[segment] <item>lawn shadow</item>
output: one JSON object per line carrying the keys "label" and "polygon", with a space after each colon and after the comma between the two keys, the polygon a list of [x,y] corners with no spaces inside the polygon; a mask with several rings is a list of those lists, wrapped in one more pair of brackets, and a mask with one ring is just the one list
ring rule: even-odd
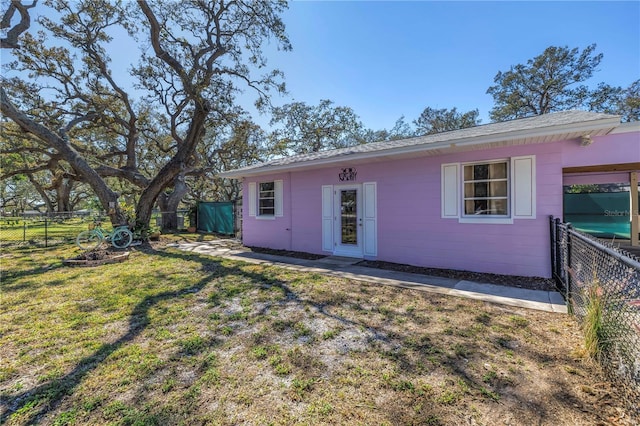
{"label": "lawn shadow", "polygon": [[211,274],[193,285],[174,291],[169,291],[146,297],[135,306],[129,318],[129,326],[127,332],[113,343],[106,343],[102,345],[91,355],[80,360],[74,369],[62,377],[45,384],[24,391],[17,394],[10,394],[4,393],[0,394],[0,404],[4,409],[0,417],[0,424],[7,422],[11,415],[23,407],[41,405],[41,409],[34,411],[24,423],[28,424],[37,423],[41,417],[47,413],[56,409],[63,400],[65,396],[71,394],[82,381],[84,377],[100,365],[106,358],[128,342],[137,337],[149,324],[149,318],[148,314],[151,308],[161,302],[200,292],[217,274]]}
{"label": "lawn shadow", "polygon": [[[0,393],[0,405],[5,411],[0,416],[0,424],[6,423],[14,412],[30,405],[35,407],[24,422],[28,424],[39,422],[47,413],[56,410],[68,395],[72,394],[87,376],[117,350],[140,335],[150,324],[149,311],[160,303],[200,292],[217,278],[233,275],[248,279],[250,287],[271,286],[279,288],[282,292],[283,298],[260,307],[258,314],[262,314],[273,305],[291,303],[299,305],[301,309],[310,309],[345,326],[366,329],[370,337],[370,348],[377,342],[381,342],[406,345],[410,332],[390,333],[384,323],[377,327],[364,320],[335,313],[338,309],[344,307],[344,299],[315,299],[296,292],[289,282],[272,276],[269,269],[254,271],[246,267],[254,264],[248,263],[234,262],[233,266],[225,266],[222,259],[191,252],[180,252],[176,250],[158,250],[144,246],[141,250],[149,255],[201,263],[205,277],[196,283],[174,291],[168,291],[144,298],[135,306],[130,315],[126,333],[112,343],[105,343],[92,354],[80,360],[72,371],[57,380],[26,390],[17,394]],[[484,383],[476,377],[472,377],[462,359],[447,354],[443,361],[452,372],[476,391],[484,387]],[[404,352],[397,352],[395,362],[397,367],[411,373],[415,373],[416,369],[415,361],[405,356]],[[430,341],[418,342],[415,350],[428,351],[439,346],[438,335],[433,335]],[[469,350],[473,352],[481,351],[481,346],[470,344]],[[188,355],[194,350],[187,347],[182,350],[181,355]],[[533,349],[529,356],[533,357],[545,355]],[[522,398],[522,404],[526,404],[526,395],[513,395],[517,398]],[[443,312],[454,315],[456,311],[442,308]],[[353,305],[352,309],[366,310],[361,307],[357,309],[355,300],[349,306]],[[413,317],[414,313],[403,313],[407,318]],[[548,413],[540,410],[544,415],[543,419],[547,419]],[[388,418],[393,424],[393,417]]]}
{"label": "lawn shadow", "polygon": [[[321,315],[339,322],[344,325],[355,327],[363,327],[369,331],[373,336],[374,340],[387,342],[390,338],[376,328],[361,322],[355,321],[339,315],[329,312],[329,309],[342,303],[342,301],[338,301],[334,303],[326,302],[319,302],[302,297],[297,293],[284,281],[268,277],[264,274],[250,272],[239,267],[227,268],[229,267],[222,267],[226,275],[232,274],[244,277],[255,283],[262,283],[267,282],[269,286],[277,287],[282,290],[286,303],[298,303],[302,308],[307,307],[313,309]],[[155,254],[165,257],[169,257],[202,262],[204,268],[213,262],[220,263],[214,257],[187,252],[165,251],[156,251]],[[256,313],[263,314],[273,305],[266,304]],[[267,265],[274,268],[278,268],[278,266]],[[254,265],[248,262],[244,265]]]}
{"label": "lawn shadow", "polygon": [[[146,297],[135,306],[130,315],[127,332],[114,342],[102,344],[94,353],[81,359],[71,371],[62,377],[16,394],[0,393],[0,407],[4,408],[0,416],[0,424],[6,423],[13,414],[26,407],[42,407],[31,412],[23,419],[26,424],[37,423],[47,413],[55,410],[63,401],[66,396],[72,394],[86,376],[94,370],[112,354],[124,345],[136,338],[149,324],[149,311],[159,303],[199,292],[213,280],[222,276],[235,275],[245,277],[255,284],[266,282],[270,285],[281,288],[287,301],[315,307],[320,312],[346,324],[355,326],[359,324],[344,318],[325,312],[326,306],[302,299],[283,281],[274,279],[264,274],[249,272],[239,267],[226,267],[221,265],[221,259],[190,253],[169,252],[144,246],[141,250],[150,255],[200,262],[208,275],[195,284],[175,291],[169,291]],[[13,279],[47,272],[40,268],[35,268],[23,273],[14,274]]]}
{"label": "lawn shadow", "polygon": [[13,272],[4,272],[0,273],[0,288],[3,292],[16,291],[23,289],[26,286],[23,284],[13,284],[14,281],[27,277],[40,275],[50,270],[55,269],[62,266],[62,264],[59,265],[39,266],[30,269]]}
{"label": "lawn shadow", "polygon": [[[430,339],[416,343],[413,349],[417,352],[439,351],[440,366],[451,372],[455,380],[462,381],[473,399],[477,398],[500,405],[500,398],[508,396],[510,405],[527,408],[514,411],[513,416],[524,423],[530,421],[532,413],[536,413],[536,422],[553,422],[553,410],[541,399],[532,398],[523,384],[530,380],[524,371],[518,370],[511,375],[516,387],[510,381],[483,375],[490,372],[471,368],[474,362],[487,362],[482,354],[488,347],[475,340],[486,333],[479,336],[471,334],[465,335],[462,341],[464,346],[459,352],[457,346],[447,348],[442,345],[442,335],[429,333]],[[392,331],[383,323],[378,326],[370,324],[366,319],[360,320],[353,315],[344,315],[336,314],[333,308],[349,307],[350,311],[367,311],[354,300],[346,304],[344,300],[318,300],[296,292],[287,281],[265,276],[269,273],[253,272],[240,265],[227,270],[247,278],[254,284],[267,281],[269,285],[280,288],[285,296],[283,301],[273,303],[297,303],[303,309],[308,308],[347,327],[361,328],[368,331],[370,338],[368,342],[370,350],[379,351],[383,356],[393,358],[398,370],[413,375],[419,374],[419,367],[415,359],[406,354],[411,336],[409,330]],[[516,356],[536,365],[543,365],[551,360],[543,348],[528,344],[523,337],[524,343],[515,352]],[[558,401],[567,411],[571,411],[580,397],[578,393],[562,388],[562,383],[551,381],[552,391]],[[451,296],[429,296],[430,303],[434,305],[436,311],[451,317],[458,315],[464,304],[447,303]],[[161,255],[202,261],[204,265],[214,262],[216,258],[203,255],[197,255],[192,252],[178,252],[173,250],[157,253]],[[492,317],[478,316],[476,312],[480,303],[474,301],[471,307],[471,319],[476,314],[476,319],[460,331],[464,332],[475,324],[481,324],[487,328]],[[411,310],[401,313],[394,313],[394,317],[419,323],[423,318],[416,318],[416,313]],[[567,354],[555,360],[553,367],[559,370],[570,363],[571,355]],[[506,350],[498,356],[507,357],[507,348],[494,341],[495,351]],[[503,314],[505,326],[515,327],[510,323],[511,318]],[[269,309],[270,305],[264,305],[258,313],[263,314]],[[388,351],[395,346],[400,348],[397,352]],[[537,340],[545,341],[544,335],[540,335]],[[389,421],[393,423],[394,419],[389,412]],[[387,343],[376,348],[376,343]],[[533,329],[530,333],[537,335],[537,331]],[[356,286],[366,284],[353,282]]]}
{"label": "lawn shadow", "polygon": [[[6,268],[1,267],[2,263],[10,260],[15,257],[16,253],[18,255],[25,253],[33,252],[33,246],[25,246],[20,248],[16,248],[12,253],[12,257],[0,259],[0,288],[3,292],[16,291],[23,289],[25,286],[21,284],[14,284],[14,281],[27,277],[40,275],[48,271],[60,268],[64,266],[61,260],[57,259],[52,263],[48,265],[37,265],[28,269],[23,269],[16,271],[7,271]],[[6,249],[6,246],[0,246],[0,250]],[[40,247],[39,249],[46,250],[48,248]]]}

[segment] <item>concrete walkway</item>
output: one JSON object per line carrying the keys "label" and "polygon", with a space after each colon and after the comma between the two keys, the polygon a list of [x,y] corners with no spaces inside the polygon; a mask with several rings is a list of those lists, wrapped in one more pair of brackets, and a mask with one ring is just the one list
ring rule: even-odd
{"label": "concrete walkway", "polygon": [[237,240],[213,240],[215,241],[185,243],[170,245],[181,250],[257,264],[267,264],[303,272],[313,272],[348,279],[412,289],[479,300],[506,305],[557,313],[567,313],[566,304],[560,292],[531,290],[512,287],[418,274],[386,270],[355,265],[360,259],[347,258],[331,256],[316,260],[301,259],[253,252],[246,248]]}

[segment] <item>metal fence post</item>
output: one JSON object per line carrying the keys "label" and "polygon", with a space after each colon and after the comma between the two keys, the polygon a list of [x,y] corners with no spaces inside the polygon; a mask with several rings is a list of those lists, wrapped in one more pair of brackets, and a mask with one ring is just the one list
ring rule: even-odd
{"label": "metal fence post", "polygon": [[556,271],[555,267],[556,263],[556,239],[554,223],[554,219],[552,215],[549,216],[550,232],[550,248],[551,276],[557,284],[556,275]]}
{"label": "metal fence post", "polygon": [[45,237],[45,247],[48,247],[48,221],[46,216],[44,219]]}
{"label": "metal fence post", "polygon": [[556,270],[564,288],[566,285],[566,281],[565,283],[563,279],[565,271],[563,271],[562,258],[560,253],[564,253],[564,247],[562,247],[562,240],[558,236],[561,224],[561,220],[558,218],[555,219],[554,227],[556,238]]}
{"label": "metal fence post", "polygon": [[572,279],[571,275],[570,270],[572,270],[572,246],[573,244],[572,239],[572,235],[573,227],[570,222],[566,224],[567,242],[567,270],[566,272],[567,280],[566,284],[567,288],[567,298],[573,292]]}
{"label": "metal fence post", "polygon": [[233,232],[234,238],[238,236],[239,227],[238,229],[238,201],[236,198],[233,202]]}
{"label": "metal fence post", "polygon": [[23,242],[26,242],[26,221],[23,220]]}

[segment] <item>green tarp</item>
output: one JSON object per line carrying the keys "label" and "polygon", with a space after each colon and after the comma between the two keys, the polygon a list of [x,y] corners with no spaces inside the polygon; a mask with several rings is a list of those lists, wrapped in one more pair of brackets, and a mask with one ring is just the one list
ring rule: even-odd
{"label": "green tarp", "polygon": [[224,234],[234,234],[234,202],[198,202],[197,209],[197,230],[204,232]]}
{"label": "green tarp", "polygon": [[600,237],[630,239],[630,205],[629,192],[603,192],[601,193],[564,193],[564,221],[569,222],[578,230]]}

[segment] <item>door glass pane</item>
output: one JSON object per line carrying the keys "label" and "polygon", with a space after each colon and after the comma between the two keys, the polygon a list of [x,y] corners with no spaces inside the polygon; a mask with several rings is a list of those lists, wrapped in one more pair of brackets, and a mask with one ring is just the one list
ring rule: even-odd
{"label": "door glass pane", "polygon": [[357,190],[353,189],[354,190],[341,190],[340,193],[341,223],[341,244],[348,244],[357,245]]}

